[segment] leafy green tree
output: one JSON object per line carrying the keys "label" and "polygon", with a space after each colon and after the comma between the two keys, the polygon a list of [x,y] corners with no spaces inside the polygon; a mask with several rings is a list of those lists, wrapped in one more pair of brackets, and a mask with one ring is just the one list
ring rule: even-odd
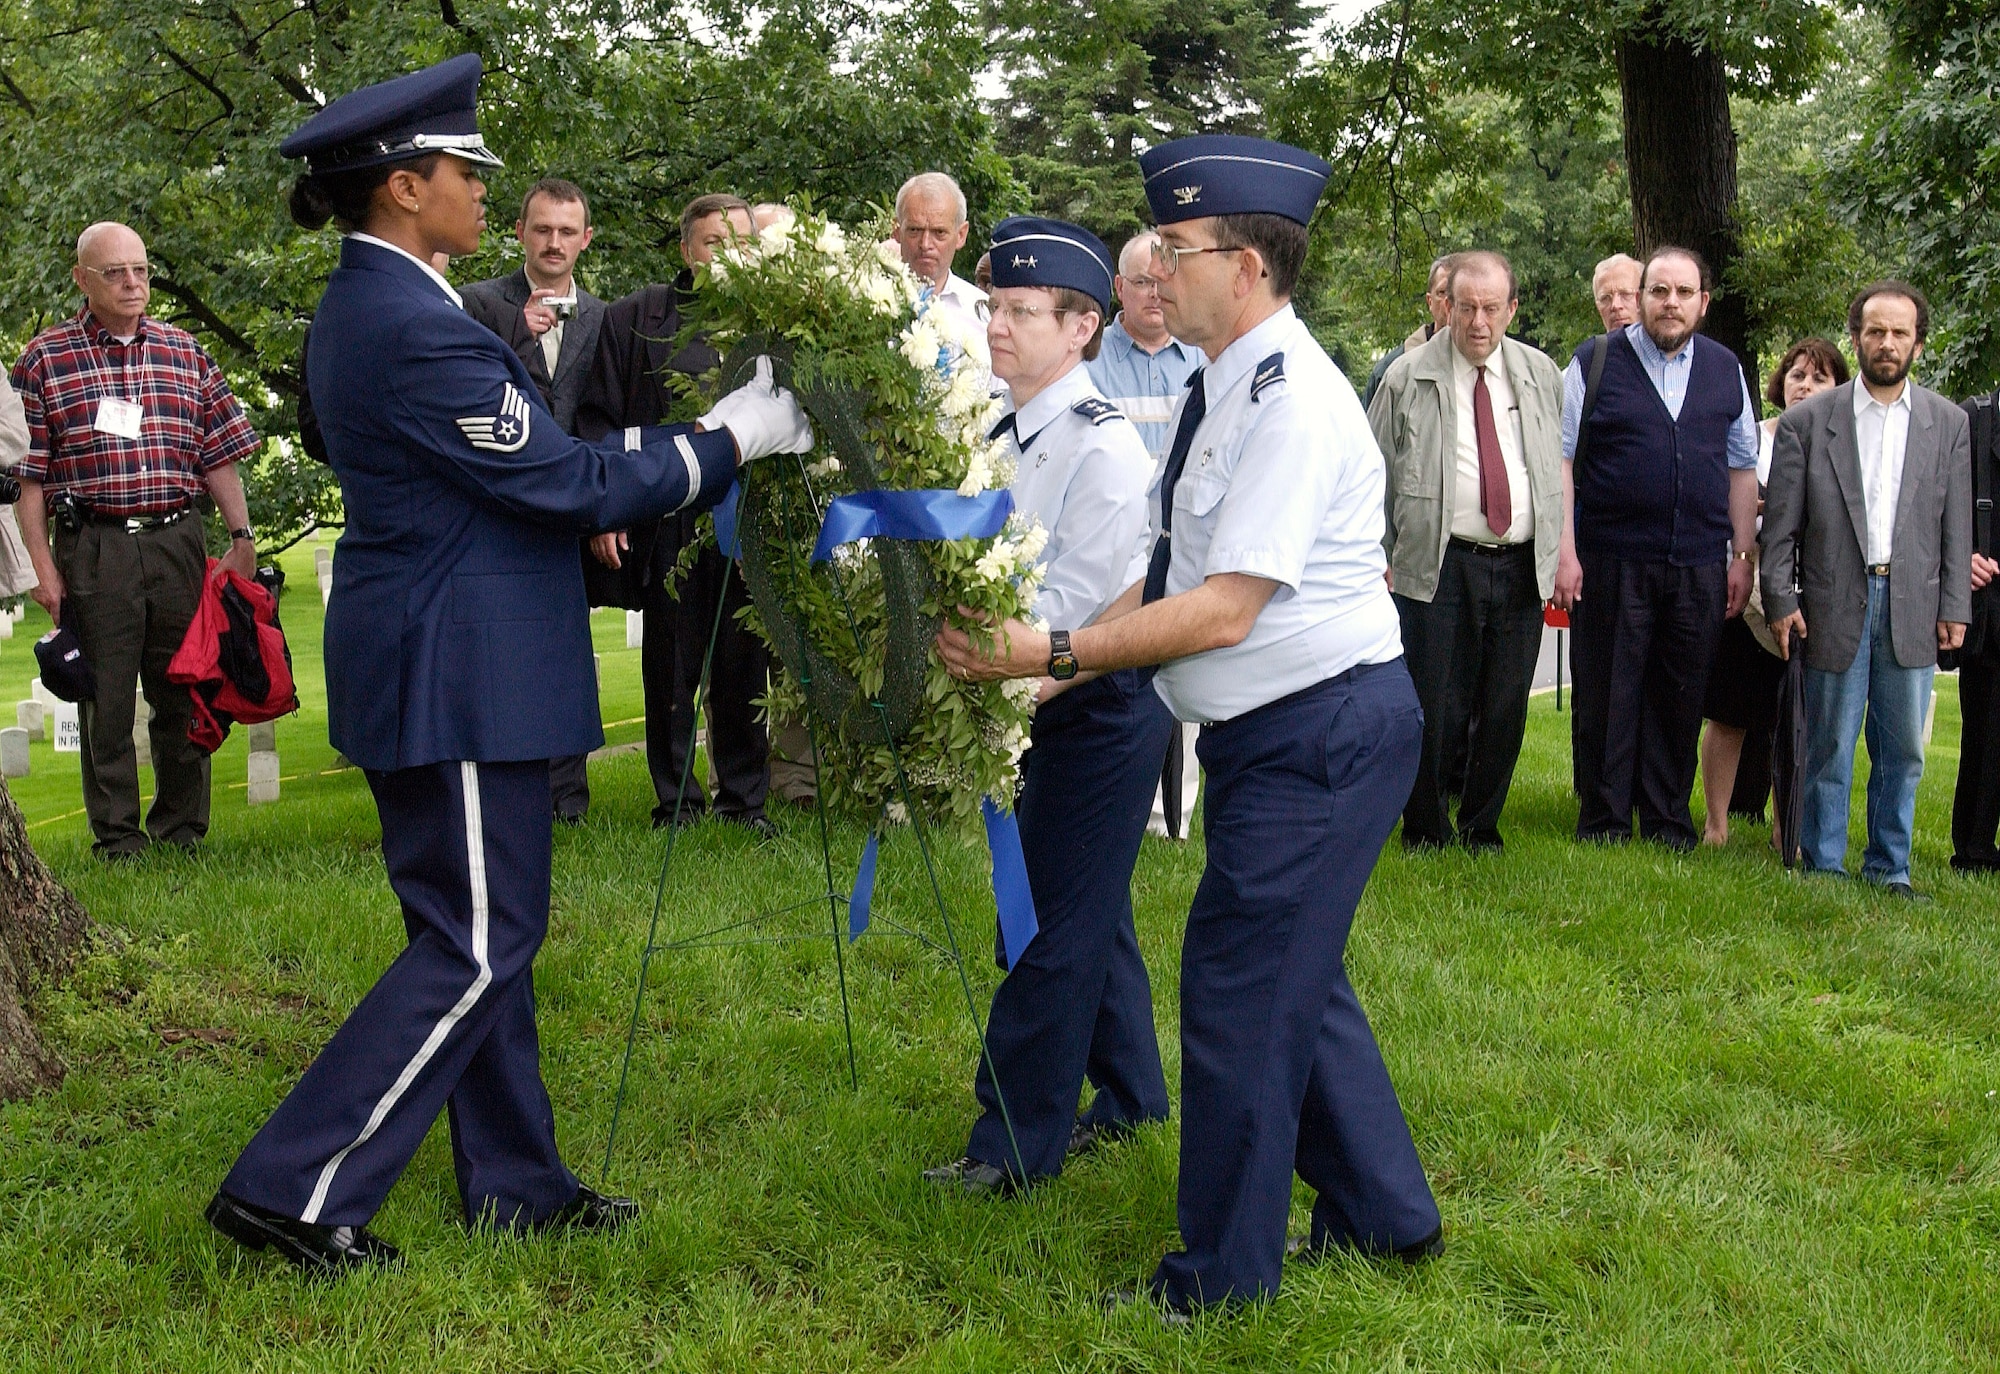
{"label": "leafy green tree", "polygon": [[254,517],[270,542],[340,513],[332,476],[283,441],[295,432],[299,342],[335,256],[333,236],[296,231],[283,209],[295,168],[276,155],[279,141],[332,96],[465,50],[485,57],[481,127],[510,166],[492,179],[494,236],[483,253],[453,270],[467,279],[507,268],[515,198],[539,175],[561,173],[581,183],[593,197],[600,238],[584,261],[586,284],[608,295],[672,274],[679,204],[701,190],[734,189],[755,196],[809,196],[836,213],[855,217],[886,200],[909,172],[938,166],[956,173],[978,205],[998,205],[1018,193],[971,86],[979,34],[951,0],[922,0],[887,11],[856,3],[608,0],[526,7],[499,0],[445,0],[422,6],[383,0],[299,4],[291,0],[0,0],[0,310],[17,348],[31,332],[74,308],[68,246],[87,222],[116,217],[141,230],[156,265],[155,312],[194,331],[218,357],[262,432],[280,439],[246,475]]}
{"label": "leafy green tree", "polygon": [[986,17],[999,145],[1010,155],[1036,210],[1088,225],[1115,245],[1150,222],[1135,157],[1147,146],[1194,133],[1264,131],[1263,109],[1296,68],[1302,42],[1319,6],[1309,0],[997,0],[987,0]]}

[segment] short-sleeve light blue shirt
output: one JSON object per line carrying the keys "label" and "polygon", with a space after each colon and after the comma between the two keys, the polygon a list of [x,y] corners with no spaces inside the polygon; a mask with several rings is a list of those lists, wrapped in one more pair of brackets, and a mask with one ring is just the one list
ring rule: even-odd
{"label": "short-sleeve light blue shirt", "polygon": [[1034,610],[1054,629],[1074,630],[1092,623],[1126,588],[1143,577],[1147,556],[1148,492],[1154,467],[1132,423],[1108,404],[1083,366],[1076,366],[1011,414],[1017,473],[1011,489],[1017,512],[1040,523],[1049,536],[1042,557],[1044,573]]}
{"label": "short-sleeve light blue shirt", "polygon": [[1157,352],[1148,354],[1124,328],[1122,313],[1105,329],[1098,357],[1086,364],[1098,389],[1133,422],[1149,454],[1156,462],[1165,456],[1172,438],[1171,417],[1191,374],[1204,363],[1201,351],[1172,338]]}
{"label": "short-sleeve light blue shirt", "polygon": [[[1722,348],[1720,344],[1695,334],[1674,355],[1666,356],[1639,322],[1624,327],[1624,332],[1669,414],[1677,420],[1686,396],[1696,348]],[[1750,396],[1746,381],[1742,381],[1743,406],[1727,434],[1727,463],[1732,470],[1757,467],[1759,440],[1757,408]],[[1562,451],[1565,459],[1573,459],[1587,383],[1580,356],[1573,356],[1564,374],[1564,395],[1562,417]]]}
{"label": "short-sleeve light blue shirt", "polygon": [[[1399,619],[1385,582],[1384,525],[1385,465],[1352,385],[1288,305],[1224,350],[1202,373],[1207,412],[1193,434],[1185,468],[1175,487],[1166,594],[1184,593],[1217,573],[1248,573],[1280,584],[1241,643],[1162,664],[1154,677],[1155,689],[1180,720],[1223,722],[1361,665],[1391,661],[1402,654]],[[1159,533],[1159,468],[1149,496],[1149,546]]]}

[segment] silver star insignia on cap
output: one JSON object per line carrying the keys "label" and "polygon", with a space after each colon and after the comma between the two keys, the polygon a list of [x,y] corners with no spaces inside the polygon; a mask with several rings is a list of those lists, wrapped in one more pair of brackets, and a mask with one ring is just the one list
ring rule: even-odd
{"label": "silver star insignia on cap", "polygon": [[1033,268],[1037,265],[1036,258],[1031,255],[1025,258],[1016,253],[1012,260],[1011,266]]}
{"label": "silver star insignia on cap", "polygon": [[501,453],[514,453],[524,447],[528,440],[530,429],[530,410],[526,400],[512,383],[507,383],[504,389],[499,415],[462,417],[455,421],[473,447]]}

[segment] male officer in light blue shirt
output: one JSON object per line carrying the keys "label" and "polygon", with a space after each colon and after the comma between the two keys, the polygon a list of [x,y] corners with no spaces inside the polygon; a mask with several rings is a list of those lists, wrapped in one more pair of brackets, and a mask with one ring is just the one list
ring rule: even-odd
{"label": "male officer in light blue shirt", "polygon": [[[1060,1172],[1065,1157],[1168,1115],[1169,1103],[1154,1027],[1150,986],[1134,932],[1130,885],[1153,791],[1175,722],[1136,668],[1078,683],[1044,679],[1015,812],[1040,930],[996,991],[975,1088],[983,1110],[961,1160],[926,1172],[931,1181],[979,1193],[1008,1192]],[[1133,425],[1095,387],[1083,363],[1099,343],[1112,281],[1110,255],[1093,233],[1062,221],[1015,216],[995,227],[988,336],[995,377],[1008,384],[1011,407],[994,432],[1010,438],[1017,471],[1012,487],[1016,510],[1048,532],[1036,614],[1052,625],[1093,624],[1145,570],[1151,462]],[[1098,1091],[1088,1111],[1077,1117],[1079,1095],[1086,1076]]]}
{"label": "male officer in light blue shirt", "polygon": [[1331,168],[1312,154],[1256,138],[1208,134],[1161,145],[1140,158],[1163,243],[1157,255],[1168,324],[1214,360],[1191,382],[1152,504],[1154,544],[1146,576],[1088,627],[1005,625],[989,651],[950,628],[938,640],[948,668],[971,679],[1099,673],[1158,663],[1154,687],[1179,718],[1206,722],[1198,745],[1208,780],[1206,869],[1188,918],[1181,970],[1182,1124],[1178,1217],[1185,1248],[1162,1259],[1148,1289],[1171,1312],[1268,1296],[1279,1287],[1294,1170],[1319,1192],[1304,1255],[1341,1248],[1417,1261],[1442,1249],[1441,1222],[1386,1068],[1343,966],[1345,941],[1361,892],[1410,790],[1420,751],[1421,709],[1402,659],[1398,618],[1384,580],[1384,465],[1354,391],[1290,306],[1312,212]]}

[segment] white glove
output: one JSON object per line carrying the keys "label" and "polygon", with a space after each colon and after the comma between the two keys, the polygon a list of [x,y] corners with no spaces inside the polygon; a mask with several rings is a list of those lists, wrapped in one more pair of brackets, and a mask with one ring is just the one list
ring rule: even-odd
{"label": "white glove", "polygon": [[698,422],[704,430],[728,429],[737,444],[740,462],[747,462],[776,453],[802,454],[810,451],[815,440],[808,419],[791,392],[775,386],[768,357],[757,358],[753,380],[720,399]]}

